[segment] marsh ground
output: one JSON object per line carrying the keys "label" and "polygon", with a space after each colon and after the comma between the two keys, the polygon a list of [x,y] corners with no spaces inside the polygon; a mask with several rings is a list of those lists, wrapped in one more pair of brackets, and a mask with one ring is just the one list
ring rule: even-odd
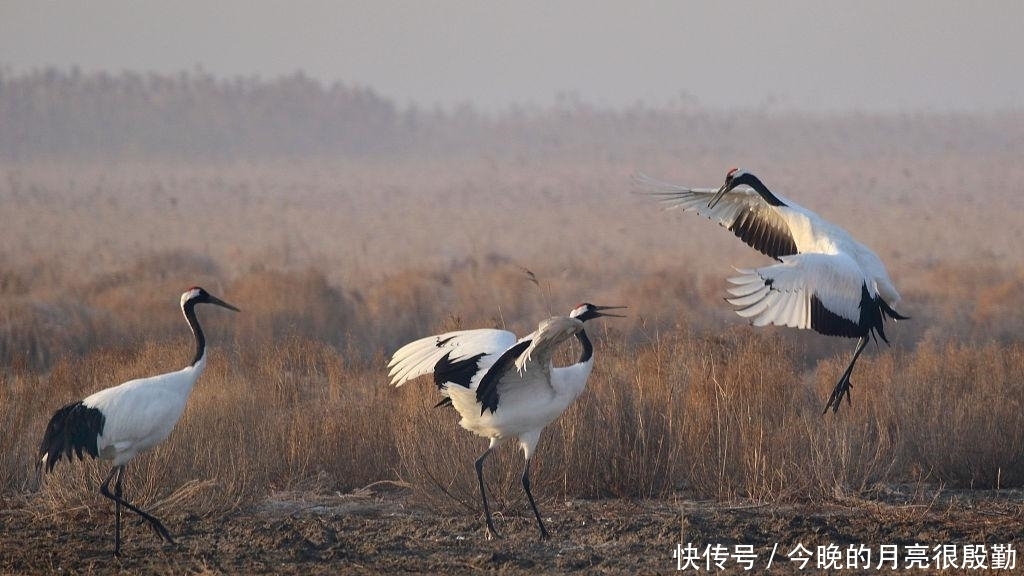
{"label": "marsh ground", "polygon": [[[35,515],[26,509],[4,512],[0,560],[0,572],[84,574],[142,573],[173,574],[497,573],[664,574],[677,572],[676,545],[692,544],[702,552],[695,561],[706,572],[706,546],[720,545],[731,554],[744,551],[736,545],[752,545],[755,571],[782,574],[802,572],[794,549],[799,543],[814,554],[803,572],[817,572],[817,547],[834,545],[844,553],[839,565],[848,568],[845,552],[851,546],[865,545],[872,550],[870,570],[843,570],[849,574],[890,572],[888,562],[878,569],[881,545],[897,545],[899,572],[908,569],[906,546],[927,545],[929,568],[939,567],[933,547],[956,543],[956,566],[963,565],[963,544],[983,545],[988,554],[1007,544],[1020,553],[1023,546],[1024,493],[1017,491],[945,491],[919,487],[899,487],[876,492],[873,496],[823,505],[723,503],[685,498],[573,500],[545,505],[543,510],[552,538],[540,541],[530,512],[495,519],[504,538],[488,541],[477,516],[468,513],[437,511],[411,502],[405,490],[366,490],[346,495],[278,494],[261,505],[216,519],[178,513],[165,519],[177,538],[176,546],[163,546],[146,527],[130,521],[125,528],[124,557],[111,558],[112,513],[103,509]],[[726,558],[724,565],[729,572],[743,571],[735,556]],[[990,556],[983,573],[1009,573],[1013,570],[994,570]],[[948,567],[942,573],[958,573]]]}

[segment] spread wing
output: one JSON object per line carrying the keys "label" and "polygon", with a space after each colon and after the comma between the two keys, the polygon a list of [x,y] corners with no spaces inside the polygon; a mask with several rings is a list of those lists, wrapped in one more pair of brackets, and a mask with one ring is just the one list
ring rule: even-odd
{"label": "spread wing", "polygon": [[[745,243],[760,252],[776,259],[797,253],[797,247],[792,231],[784,218],[755,191],[747,186],[739,186],[725,194],[713,209],[708,206],[718,189],[690,188],[661,181],[637,172],[633,177],[634,184],[638,191],[658,198],[666,208],[677,208],[706,217],[732,232]],[[783,205],[795,207],[787,200]]]}
{"label": "spread wing", "polygon": [[494,329],[477,329],[451,332],[419,339],[400,348],[393,354],[389,364],[389,377],[393,385],[399,386],[422,375],[433,373],[436,386],[444,391],[448,383],[454,383],[467,388],[474,388],[485,373],[503,353],[516,343],[516,336],[509,331]]}
{"label": "spread wing", "polygon": [[758,269],[738,270],[741,275],[730,279],[727,301],[737,307],[736,312],[756,326],[775,325],[804,329],[809,328],[826,335],[856,337],[865,333],[861,314],[874,304],[874,295],[869,293],[862,271],[853,259],[844,254],[822,254],[814,253],[782,257],[780,263]]}
{"label": "spread wing", "polygon": [[501,355],[490,367],[483,376],[476,390],[477,401],[481,406],[481,413],[489,408],[493,413],[497,408],[501,394],[512,387],[533,385],[551,390],[550,379],[551,361],[554,350],[562,343],[576,334],[583,326],[583,322],[575,318],[561,317],[552,317],[541,322],[536,331],[523,338]]}

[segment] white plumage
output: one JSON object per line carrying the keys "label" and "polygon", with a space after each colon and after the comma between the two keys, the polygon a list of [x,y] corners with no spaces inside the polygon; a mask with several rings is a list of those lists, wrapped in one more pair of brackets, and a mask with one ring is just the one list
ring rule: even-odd
{"label": "white plumage", "polygon": [[828,335],[860,338],[853,358],[831,395],[825,409],[838,410],[843,396],[850,400],[850,374],[869,337],[877,335],[887,342],[883,327],[884,318],[908,319],[892,309],[901,298],[877,255],[841,228],[822,219],[816,214],[773,193],[754,174],[734,168],[728,172],[724,185],[717,189],[690,188],[665,183],[640,174],[635,177],[637,184],[660,198],[667,206],[697,213],[716,222],[755,249],[777,260],[777,264],[759,268],[736,270],[740,275],[729,279],[728,301],[736,307],[736,312],[756,326],[777,325],[813,330]]}
{"label": "white plumage", "polygon": [[[438,405],[451,404],[461,416],[460,426],[491,441],[488,448],[475,462],[488,533],[497,537],[489,509],[482,474],[483,463],[492,450],[510,438],[517,438],[525,458],[522,483],[543,537],[548,536],[531,492],[529,475],[530,461],[544,427],[558,417],[583,391],[593,365],[593,347],[584,329],[584,321],[603,316],[619,316],[604,311],[623,307],[601,306],[585,303],[575,307],[568,317],[552,317],[541,322],[536,331],[518,340],[513,333],[504,330],[486,329],[456,331],[420,339],[406,345],[395,352],[389,364],[391,382],[396,386],[431,372],[444,398]],[[578,363],[565,367],[552,367],[552,355],[557,346],[575,336],[583,347]]]}
{"label": "white plumage", "polygon": [[[46,429],[39,451],[39,464],[50,472],[62,456],[83,458],[83,452],[93,457],[113,461],[113,467],[100,489],[101,494],[115,502],[115,555],[120,555],[121,504],[138,514],[167,542],[173,543],[171,535],[158,519],[122,499],[122,483],[125,465],[136,456],[164,441],[170,434],[183,412],[190,392],[206,365],[205,338],[193,308],[200,303],[213,304],[237,311],[235,307],[211,295],[199,287],[193,287],[182,294],[180,304],[184,315],[195,337],[196,351],[191,364],[178,371],[129,381],[97,392],[81,400],[67,405],[55,412]],[[113,495],[109,490],[109,484],[117,475]]]}
{"label": "white plumage", "polygon": [[106,424],[102,433],[97,436],[98,458],[112,460],[114,466],[122,466],[139,454],[163,442],[169,435],[183,412],[189,393],[205,366],[206,360],[205,356],[198,362],[179,371],[152,377],[133,380],[95,393],[82,400],[82,405],[99,411],[105,416]]}

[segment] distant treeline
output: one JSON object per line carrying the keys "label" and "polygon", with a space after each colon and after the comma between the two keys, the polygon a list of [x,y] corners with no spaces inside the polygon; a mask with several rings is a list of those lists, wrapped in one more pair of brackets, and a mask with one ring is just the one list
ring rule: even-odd
{"label": "distant treeline", "polygon": [[313,152],[357,153],[374,152],[402,145],[403,118],[394,105],[371,91],[338,84],[327,87],[301,73],[268,81],[251,78],[222,80],[201,72],[167,75],[124,72],[117,75],[48,69],[20,75],[0,75],[0,155],[9,158],[107,155],[192,157],[213,156],[305,154]]}
{"label": "distant treeline", "polygon": [[18,74],[0,71],[0,160],[120,158],[203,159],[324,156],[352,157],[387,154],[527,151],[538,154],[636,151],[656,147],[687,155],[731,146],[740,141],[803,147],[816,152],[838,148],[855,153],[912,147],[981,149],[1020,146],[1024,117],[1019,111],[982,117],[966,115],[804,115],[764,109],[712,113],[685,102],[667,109],[653,109],[639,104],[625,109],[596,108],[572,97],[560,98],[552,107],[511,107],[496,114],[483,114],[468,104],[451,109],[402,107],[369,89],[338,83],[327,85],[300,72],[274,79],[251,77],[219,78],[202,71],[167,74],[127,72],[116,74],[50,68]]}

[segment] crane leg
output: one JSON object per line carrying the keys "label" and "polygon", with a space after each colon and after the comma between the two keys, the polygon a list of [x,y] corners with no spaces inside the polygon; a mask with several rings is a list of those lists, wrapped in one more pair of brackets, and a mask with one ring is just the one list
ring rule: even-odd
{"label": "crane leg", "polygon": [[834,389],[823,412],[823,414],[828,412],[830,407],[834,413],[839,410],[844,394],[849,405],[851,401],[850,389],[852,388],[851,375],[856,362],[866,346],[869,338],[865,335],[860,338],[857,347],[849,365],[844,372]]}
{"label": "crane leg", "polygon": [[484,462],[487,457],[493,448],[493,443],[475,462],[475,466],[478,478],[481,496],[486,519],[486,523],[489,535],[495,538],[501,538],[494,527],[487,499],[482,471]]}
{"label": "crane leg", "polygon": [[[137,514],[149,523],[159,536],[170,544],[174,543],[173,539],[160,520],[126,501],[122,496],[122,486],[124,471],[124,466],[115,466],[99,489],[101,494],[115,502],[115,556],[120,556],[120,543],[121,509],[122,505]],[[116,473],[116,480],[113,494],[108,488]]]}
{"label": "crane leg", "polygon": [[[118,558],[121,555],[120,550],[121,516],[121,501],[115,498],[115,545],[113,555]],[[121,475],[123,471],[123,467],[113,467],[101,488],[101,493],[109,497],[109,495],[104,491],[108,489],[109,482],[117,472],[118,477],[117,487],[121,485]]]}
{"label": "crane leg", "polygon": [[522,484],[538,523],[541,534],[541,538],[548,538],[549,534],[546,529],[543,523],[531,491],[531,484],[529,475],[531,458],[527,458],[525,464],[522,476]]}

